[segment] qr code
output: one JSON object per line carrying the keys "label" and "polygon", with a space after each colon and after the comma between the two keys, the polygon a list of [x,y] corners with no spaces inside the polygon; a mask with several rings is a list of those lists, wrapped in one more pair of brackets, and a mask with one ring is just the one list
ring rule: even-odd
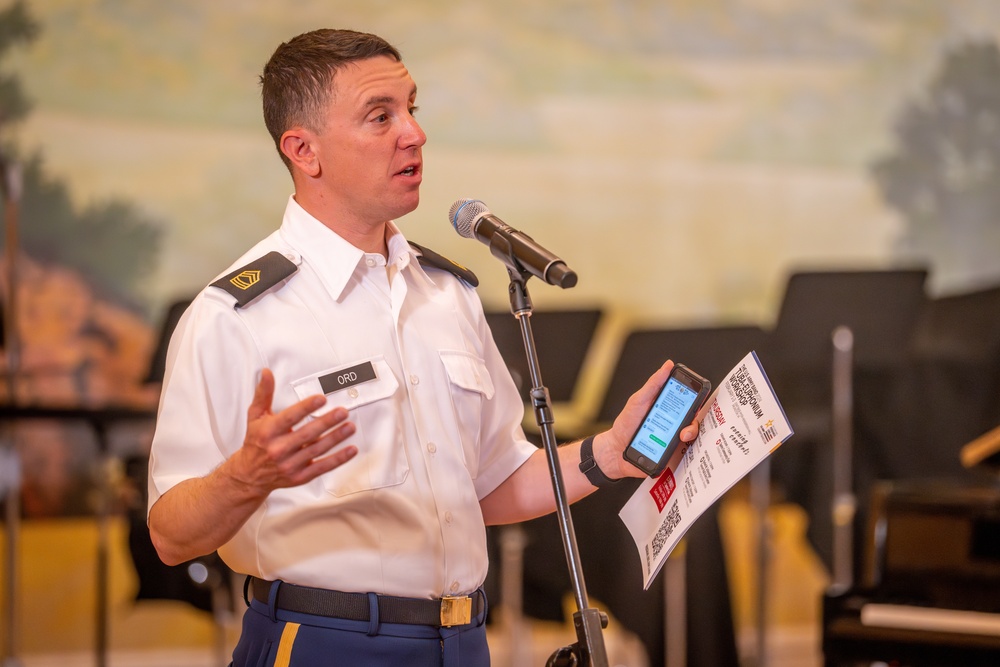
{"label": "qr code", "polygon": [[777,428],[773,426],[766,427],[762,426],[757,428],[765,444],[769,443],[777,434]]}
{"label": "qr code", "polygon": [[680,523],[681,519],[678,502],[675,500],[658,530],[652,541],[653,553],[653,558],[658,558],[665,544],[678,524]]}

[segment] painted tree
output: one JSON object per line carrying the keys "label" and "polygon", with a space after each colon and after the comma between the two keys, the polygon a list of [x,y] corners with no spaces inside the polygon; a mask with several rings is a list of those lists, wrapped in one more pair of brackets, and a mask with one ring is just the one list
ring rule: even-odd
{"label": "painted tree", "polygon": [[[142,213],[133,203],[120,199],[92,203],[81,209],[73,205],[66,183],[45,174],[43,156],[39,153],[23,156],[11,134],[14,127],[30,113],[31,106],[15,73],[0,72],[0,138],[0,156],[6,165],[20,164],[23,184],[18,221],[19,248],[33,260],[78,271],[100,295],[118,303],[135,307],[140,304],[142,279],[152,271],[158,254],[161,230],[157,222]],[[15,47],[27,45],[38,36],[40,28],[30,15],[23,0],[19,0],[0,13],[0,61]]]}
{"label": "painted tree", "polygon": [[941,70],[922,98],[911,102],[901,113],[895,126],[896,144],[895,153],[878,161],[872,169],[885,200],[902,214],[907,227],[899,242],[901,254],[930,261],[934,283],[945,292],[1000,279],[1000,50],[993,41],[963,44],[947,54]]}

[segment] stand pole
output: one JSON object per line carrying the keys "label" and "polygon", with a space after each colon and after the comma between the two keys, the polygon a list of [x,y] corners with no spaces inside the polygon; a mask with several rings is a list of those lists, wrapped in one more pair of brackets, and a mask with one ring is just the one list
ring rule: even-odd
{"label": "stand pole", "polygon": [[509,291],[512,313],[519,322],[524,343],[532,385],[530,399],[548,462],[556,504],[556,511],[578,611],[573,615],[578,642],[571,646],[558,650],[546,664],[552,667],[566,666],[609,667],[602,632],[607,623],[607,617],[598,610],[590,608],[584,581],[584,577],[560,466],[549,393],[543,384],[530,321],[532,307],[526,285],[528,274],[510,267],[516,261],[512,260],[507,269],[511,280]]}
{"label": "stand pole", "polygon": [[664,605],[665,667],[687,667],[687,613],[686,560],[687,542],[682,540],[668,558],[664,566]]}
{"label": "stand pole", "polygon": [[833,402],[832,406],[833,420],[832,474],[833,479],[832,518],[833,527],[832,588],[837,594],[849,589],[853,582],[853,527],[856,510],[856,497],[853,492],[852,470],[853,430],[853,365],[854,337],[851,329],[841,325],[832,332],[833,352]]}
{"label": "stand pole", "polygon": [[[17,292],[18,219],[21,188],[21,172],[19,166],[0,156],[0,177],[4,198],[6,277],[6,287],[3,331],[6,362],[5,376],[8,402],[13,403],[17,400],[17,380],[20,364],[20,344],[18,327]],[[21,472],[20,459],[15,440],[15,428],[11,425],[3,429],[2,435],[7,452],[0,452],[6,458],[5,465],[9,471],[9,479],[0,481],[0,491],[5,491],[6,549],[4,616],[6,640],[3,653],[2,667],[18,667],[21,663],[17,657],[18,649],[17,589],[20,546],[20,506]]]}
{"label": "stand pole", "polygon": [[770,459],[766,458],[750,472],[750,494],[751,504],[757,519],[757,559],[756,582],[755,611],[756,615],[755,642],[756,653],[754,667],[765,667],[769,664],[768,637],[769,586],[770,582],[769,574],[771,559],[771,541],[772,533],[769,515],[770,499]]}
{"label": "stand pole", "polygon": [[0,481],[0,489],[5,499],[6,538],[5,551],[5,570],[4,574],[5,590],[3,606],[5,620],[4,627],[5,640],[2,663],[2,667],[19,667],[17,639],[19,631],[17,613],[17,591],[19,562],[20,483],[20,461],[13,438],[13,427],[5,424],[3,436],[6,443],[0,451],[0,462],[5,470]]}

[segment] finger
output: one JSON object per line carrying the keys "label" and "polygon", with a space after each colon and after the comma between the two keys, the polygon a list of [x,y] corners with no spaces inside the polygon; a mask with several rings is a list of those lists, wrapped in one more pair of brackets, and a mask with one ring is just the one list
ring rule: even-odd
{"label": "finger", "polygon": [[276,413],[270,427],[271,432],[275,435],[289,432],[292,428],[310,414],[323,407],[326,403],[326,397],[322,395],[314,395],[306,398]]}
{"label": "finger", "polygon": [[271,412],[274,390],[274,378],[272,372],[267,367],[261,370],[259,381],[255,388],[254,396],[248,410],[248,420],[253,421]]}
{"label": "finger", "polygon": [[297,429],[295,433],[300,433],[303,437],[309,440],[317,438],[325,432],[345,421],[349,415],[348,409],[342,406],[338,406],[308,422]]}
{"label": "finger", "polygon": [[633,395],[636,400],[643,404],[651,403],[665,383],[675,364],[669,358],[659,369],[650,376],[642,387]]}
{"label": "finger", "polygon": [[698,437],[700,430],[700,423],[698,419],[695,419],[692,424],[682,429],[680,436],[680,439],[684,442],[690,442],[694,440]]}
{"label": "finger", "polygon": [[[306,464],[307,460],[324,452],[315,448],[315,442],[334,427],[338,425],[351,427],[349,431],[339,430],[340,436],[337,443],[355,432],[354,424],[345,421],[349,414],[346,408],[338,407],[307,423],[292,431],[293,426],[325,401],[325,397],[319,396],[305,399],[275,415],[271,421],[259,430],[259,434],[271,442],[272,455],[276,461],[284,461],[287,470],[296,470]],[[302,453],[305,448],[309,448],[308,452]],[[327,444],[326,449],[333,445]]]}
{"label": "finger", "polygon": [[341,448],[337,448],[330,454],[311,460],[292,481],[293,485],[299,485],[307,483],[320,476],[337,468],[353,458],[358,452],[357,446],[352,445],[345,445]]}
{"label": "finger", "polygon": [[348,412],[345,408],[336,408],[326,414],[292,431],[282,446],[293,456],[304,451],[306,456],[310,458],[318,456],[328,449],[353,435],[357,429],[353,422],[346,421]]}
{"label": "finger", "polygon": [[313,459],[312,465],[320,470],[320,474],[330,471],[342,465],[356,456],[358,452],[358,447],[352,444],[343,444],[333,448],[327,453]]}
{"label": "finger", "polygon": [[[357,454],[358,450],[356,446],[348,444],[338,447],[356,432],[356,426],[351,422],[344,422],[321,437],[299,447],[294,453],[289,456],[287,463],[291,469],[301,469],[311,479],[320,474],[342,464]],[[317,463],[331,457],[333,458],[329,465],[324,463],[318,472],[312,473],[307,471]]]}

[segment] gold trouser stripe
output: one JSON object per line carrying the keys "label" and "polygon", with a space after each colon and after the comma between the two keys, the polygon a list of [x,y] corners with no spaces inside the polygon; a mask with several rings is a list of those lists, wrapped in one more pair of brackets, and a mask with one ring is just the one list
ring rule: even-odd
{"label": "gold trouser stripe", "polygon": [[292,649],[300,624],[296,623],[286,623],[281,637],[274,665],[274,667],[288,667],[290,664]]}

